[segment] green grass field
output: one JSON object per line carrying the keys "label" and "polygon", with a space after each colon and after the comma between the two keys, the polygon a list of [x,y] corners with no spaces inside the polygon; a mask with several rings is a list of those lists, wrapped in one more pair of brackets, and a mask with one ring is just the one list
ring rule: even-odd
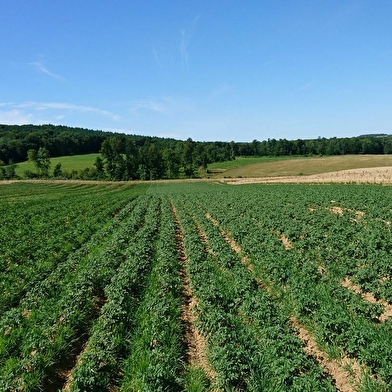
{"label": "green grass field", "polygon": [[269,177],[299,175],[308,175],[325,173],[343,170],[365,168],[392,166],[392,155],[346,155],[342,156],[316,157],[285,157],[269,158],[265,157],[257,158],[248,158],[240,157],[233,161],[217,163],[208,166],[209,173],[205,174],[211,178],[215,178],[230,177],[234,178],[243,177]]}
{"label": "green grass field", "polygon": [[[59,163],[61,163],[61,168],[63,172],[71,172],[74,170],[78,171],[87,167],[92,167],[97,157],[101,155],[97,153],[95,154],[80,155],[57,157],[51,159],[51,164],[50,173],[52,174],[55,166]],[[17,164],[16,173],[19,177],[24,178],[24,172],[28,170],[29,171],[36,172],[37,170],[32,162],[27,161]]]}

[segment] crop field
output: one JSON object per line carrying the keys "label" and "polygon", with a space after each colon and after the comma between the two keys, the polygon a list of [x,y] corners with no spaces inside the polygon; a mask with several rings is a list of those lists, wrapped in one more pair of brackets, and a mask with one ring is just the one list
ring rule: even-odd
{"label": "crop field", "polygon": [[255,184],[235,186],[201,182],[151,184],[46,182],[0,184],[0,391],[324,391],[392,391],[392,252],[391,229],[392,222],[391,187],[378,185],[330,184]]}

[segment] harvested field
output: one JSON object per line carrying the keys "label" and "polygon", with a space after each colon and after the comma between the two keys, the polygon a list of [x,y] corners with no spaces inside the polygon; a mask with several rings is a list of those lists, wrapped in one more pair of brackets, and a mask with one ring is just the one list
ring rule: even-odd
{"label": "harvested field", "polygon": [[392,184],[392,166],[388,167],[384,167],[368,168],[343,170],[334,172],[310,175],[292,176],[265,177],[255,178],[236,178],[224,179],[220,180],[230,184],[237,185],[241,184],[262,183],[337,183],[376,184]]}

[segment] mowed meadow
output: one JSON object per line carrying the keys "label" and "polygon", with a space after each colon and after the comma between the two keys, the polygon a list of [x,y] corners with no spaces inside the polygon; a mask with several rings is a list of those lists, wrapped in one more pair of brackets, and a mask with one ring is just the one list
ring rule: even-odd
{"label": "mowed meadow", "polygon": [[367,391],[392,391],[392,298],[391,187],[366,184],[251,184],[234,186],[217,182],[130,183],[42,182],[0,184],[0,364],[0,391]]}

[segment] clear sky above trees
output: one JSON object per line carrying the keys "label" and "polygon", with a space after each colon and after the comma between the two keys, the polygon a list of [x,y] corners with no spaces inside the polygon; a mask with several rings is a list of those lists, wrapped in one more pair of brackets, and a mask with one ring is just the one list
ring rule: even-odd
{"label": "clear sky above trees", "polygon": [[199,140],[245,141],[286,138],[346,137],[372,133],[392,133],[390,109],[392,101],[392,2],[387,0],[275,1],[189,1],[185,0],[161,1],[85,1],[13,0],[0,3],[0,45],[2,60],[0,64],[0,124],[50,123],[147,135]]}

